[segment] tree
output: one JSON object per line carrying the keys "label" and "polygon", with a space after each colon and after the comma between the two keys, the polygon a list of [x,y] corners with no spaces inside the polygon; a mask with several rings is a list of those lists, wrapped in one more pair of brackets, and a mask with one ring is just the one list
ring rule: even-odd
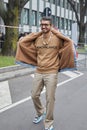
{"label": "tree", "polygon": [[85,16],[87,16],[87,0],[79,0],[80,12],[79,14],[76,7],[76,4],[74,0],[67,0],[71,6],[74,12],[75,12],[75,17],[76,15],[77,22],[79,29],[79,42],[83,43],[82,42],[84,43],[85,39],[85,35],[87,32],[86,33],[87,29],[86,31],[87,27],[87,18],[85,21]]}
{"label": "tree", "polygon": [[[5,29],[5,40],[4,45],[2,49],[2,54],[5,55],[15,55],[16,47],[16,45],[18,37],[18,28],[11,28],[13,27],[12,26],[18,27],[19,25],[19,21],[21,14],[21,12],[24,6],[29,0],[8,0],[8,2],[5,7],[4,0],[0,0],[0,15],[4,22],[4,23],[7,27]],[[7,26],[11,26],[11,27],[9,27]]]}

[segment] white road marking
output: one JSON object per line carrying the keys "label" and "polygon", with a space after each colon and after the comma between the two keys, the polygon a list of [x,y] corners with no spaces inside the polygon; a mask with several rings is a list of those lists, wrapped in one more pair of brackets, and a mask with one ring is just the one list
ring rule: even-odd
{"label": "white road marking", "polygon": [[[73,80],[74,79],[79,77],[83,75],[83,73],[76,71],[71,73],[70,71],[70,74],[67,70],[65,74],[65,72],[60,72],[66,75],[69,74],[67,75],[71,77],[69,79],[57,84],[57,88],[58,87],[64,84]],[[13,104],[6,107],[0,110],[0,114],[1,113],[5,111],[15,107],[25,102],[30,100],[31,98],[31,96],[28,97],[15,103],[13,103]],[[42,93],[45,93],[45,89],[44,89]],[[78,74],[73,74],[73,73],[77,73]],[[70,75],[75,75],[73,76]],[[32,77],[33,77],[33,76],[32,75]]]}
{"label": "white road marking", "polygon": [[62,73],[72,78],[78,77],[79,75],[84,74],[78,71],[65,71],[63,72]]}
{"label": "white road marking", "polygon": [[[58,84],[57,83],[57,87],[66,83],[70,81],[83,75],[84,74],[78,71],[70,72],[70,73],[67,71],[63,72],[62,73],[64,74],[70,76],[68,77],[72,77],[71,78],[62,82]],[[73,73],[77,73],[78,74],[73,74]]]}
{"label": "white road marking", "polygon": [[31,77],[34,78],[34,74],[31,74]]}
{"label": "white road marking", "polygon": [[3,81],[5,82],[0,82],[0,109],[5,107],[11,104],[12,104],[11,98],[10,94],[8,81]]}

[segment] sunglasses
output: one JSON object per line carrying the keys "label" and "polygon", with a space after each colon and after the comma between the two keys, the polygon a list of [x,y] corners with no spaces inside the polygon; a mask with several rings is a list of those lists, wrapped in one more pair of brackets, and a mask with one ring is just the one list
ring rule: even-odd
{"label": "sunglasses", "polygon": [[41,28],[43,26],[49,27],[48,26],[52,24],[40,24]]}

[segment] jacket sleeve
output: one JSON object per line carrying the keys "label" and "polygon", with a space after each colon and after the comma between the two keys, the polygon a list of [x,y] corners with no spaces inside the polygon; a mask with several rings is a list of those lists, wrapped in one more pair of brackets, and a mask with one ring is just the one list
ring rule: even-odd
{"label": "jacket sleeve", "polygon": [[63,69],[72,68],[76,68],[75,59],[74,50],[73,46],[74,48],[73,43],[74,43],[69,37],[65,36],[60,32],[58,30],[52,29],[52,33],[53,33],[59,38],[63,40],[63,42],[62,46],[59,51],[59,55],[60,61],[59,66],[60,70]]}
{"label": "jacket sleeve", "polygon": [[57,30],[55,29],[50,30],[53,32],[51,33],[53,33],[59,38],[69,43],[70,43],[74,42],[68,37],[63,34]]}
{"label": "jacket sleeve", "polygon": [[34,65],[36,66],[37,64],[37,54],[36,49],[34,43],[35,43],[35,39],[41,35],[41,32],[37,32],[39,33],[32,33],[24,37],[20,40],[17,42],[17,49],[15,58],[16,62],[20,61],[21,62]]}

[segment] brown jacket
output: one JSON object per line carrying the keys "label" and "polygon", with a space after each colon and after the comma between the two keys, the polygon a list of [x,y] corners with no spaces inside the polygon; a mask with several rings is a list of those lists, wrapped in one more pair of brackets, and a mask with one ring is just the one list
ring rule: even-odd
{"label": "brown jacket", "polygon": [[[30,64],[37,66],[37,54],[36,49],[34,43],[36,38],[40,36],[43,33],[39,32],[37,33],[32,33],[26,36],[21,40],[18,41],[16,56],[16,61],[20,61],[25,63]],[[59,56],[60,60],[59,65],[59,70],[67,68],[75,68],[76,66],[75,67],[74,54],[73,45],[73,41],[59,32],[55,30],[52,30],[52,33],[56,35],[58,37],[63,40],[63,44],[61,45],[61,49],[59,51]]]}

